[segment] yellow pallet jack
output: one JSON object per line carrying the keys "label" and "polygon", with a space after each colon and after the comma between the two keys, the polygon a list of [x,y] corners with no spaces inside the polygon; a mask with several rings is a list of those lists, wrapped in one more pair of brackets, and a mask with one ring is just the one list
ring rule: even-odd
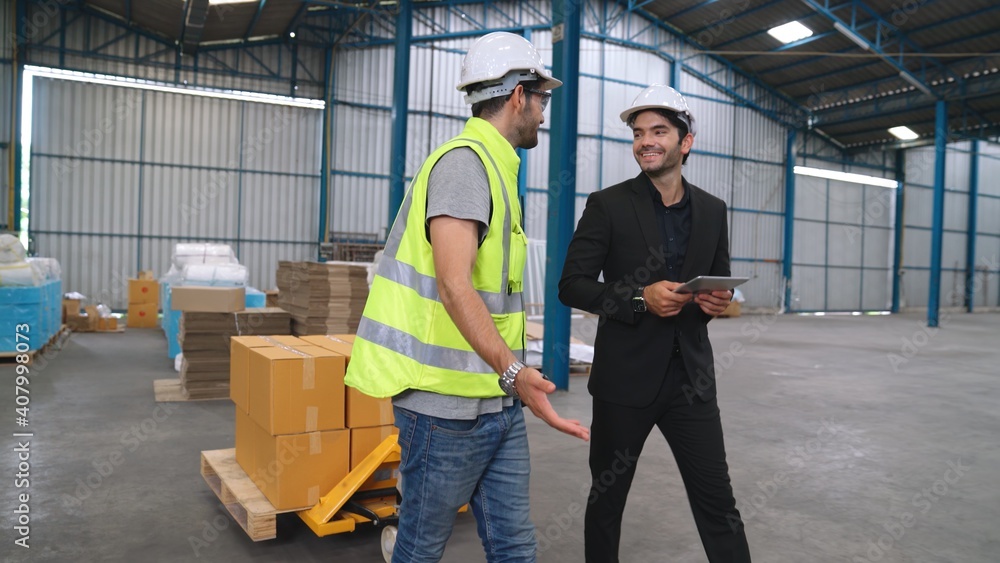
{"label": "yellow pallet jack", "polygon": [[369,523],[381,529],[381,552],[386,563],[390,562],[397,532],[398,514],[397,510],[399,498],[396,486],[397,482],[400,451],[396,435],[391,435],[378,445],[367,457],[312,508],[298,511],[298,515],[316,535],[321,537],[354,531],[357,525]]}

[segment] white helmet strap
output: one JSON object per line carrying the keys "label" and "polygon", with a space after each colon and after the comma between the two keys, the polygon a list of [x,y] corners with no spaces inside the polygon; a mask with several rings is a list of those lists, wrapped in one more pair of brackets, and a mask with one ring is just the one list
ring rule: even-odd
{"label": "white helmet strap", "polygon": [[501,96],[505,96],[513,92],[517,85],[521,82],[539,80],[540,78],[534,70],[515,70],[505,75],[501,81],[481,83],[479,88],[470,93],[465,95],[465,100],[467,104],[472,105],[490,99]]}

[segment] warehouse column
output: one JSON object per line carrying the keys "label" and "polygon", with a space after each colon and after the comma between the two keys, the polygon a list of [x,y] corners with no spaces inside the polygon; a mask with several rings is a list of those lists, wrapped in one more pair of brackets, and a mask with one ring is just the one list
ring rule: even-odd
{"label": "warehouse column", "polygon": [[569,365],[570,310],[558,301],[558,285],[574,226],[575,211],[579,74],[580,24],[579,2],[572,0],[552,0],[553,16],[553,74],[565,83],[553,92],[552,123],[550,127],[550,148],[547,225],[543,372],[554,382],[558,389],[569,390]]}
{"label": "warehouse column", "polygon": [[783,277],[785,285],[784,292],[784,312],[792,311],[792,286],[794,227],[795,185],[794,168],[796,161],[796,141],[797,133],[795,129],[790,129],[787,134],[786,153],[785,186],[785,196],[783,266]]}
{"label": "warehouse column", "polygon": [[388,206],[388,232],[402,203],[405,191],[408,105],[408,93],[410,62],[410,46],[412,30],[412,2],[399,2],[396,20],[396,32],[392,116],[391,161]]}
{"label": "warehouse column", "polygon": [[330,172],[330,153],[332,149],[332,133],[333,91],[333,59],[334,53],[333,49],[328,47],[325,51],[324,82],[323,98],[324,102],[322,121],[321,163],[319,225],[318,243],[329,242],[328,218],[329,214]]}
{"label": "warehouse column", "polygon": [[971,313],[974,309],[975,291],[974,287],[976,272],[976,250],[978,199],[978,186],[979,140],[973,140],[971,148],[969,180],[969,187],[967,243],[967,259],[965,285],[965,304],[967,312]]}
{"label": "warehouse column", "polygon": [[943,229],[945,190],[945,167],[947,136],[947,105],[945,101],[939,99],[936,104],[935,153],[935,167],[933,201],[932,232],[932,240],[927,321],[928,327],[937,327],[939,322],[941,269],[942,259]]}
{"label": "warehouse column", "polygon": [[906,178],[905,170],[906,154],[904,150],[898,149],[895,154],[895,178],[898,183],[895,199],[894,234],[892,284],[892,294],[891,313],[898,313],[900,306],[900,290],[902,271],[903,246],[905,223],[904,217],[905,207],[905,188]]}

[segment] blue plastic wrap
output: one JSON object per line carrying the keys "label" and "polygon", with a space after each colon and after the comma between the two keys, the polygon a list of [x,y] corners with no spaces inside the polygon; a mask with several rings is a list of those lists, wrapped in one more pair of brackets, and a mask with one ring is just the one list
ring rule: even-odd
{"label": "blue plastic wrap", "polygon": [[[59,329],[61,325],[61,305],[62,285],[60,280],[52,280],[42,285],[33,287],[0,287],[0,353],[18,352],[17,342],[28,343],[28,351],[37,350],[44,346]],[[18,330],[17,325],[26,325],[27,330]],[[27,341],[23,336],[19,341],[17,333],[26,335]]]}
{"label": "blue plastic wrap", "polygon": [[246,289],[245,308],[261,308],[266,307],[266,296],[263,292],[251,287],[247,287]]}

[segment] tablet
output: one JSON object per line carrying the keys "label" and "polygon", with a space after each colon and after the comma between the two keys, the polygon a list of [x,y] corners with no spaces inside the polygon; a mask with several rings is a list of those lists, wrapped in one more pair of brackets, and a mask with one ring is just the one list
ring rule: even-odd
{"label": "tablet", "polygon": [[674,293],[693,293],[731,290],[744,283],[750,280],[745,277],[699,276],[673,289]]}

